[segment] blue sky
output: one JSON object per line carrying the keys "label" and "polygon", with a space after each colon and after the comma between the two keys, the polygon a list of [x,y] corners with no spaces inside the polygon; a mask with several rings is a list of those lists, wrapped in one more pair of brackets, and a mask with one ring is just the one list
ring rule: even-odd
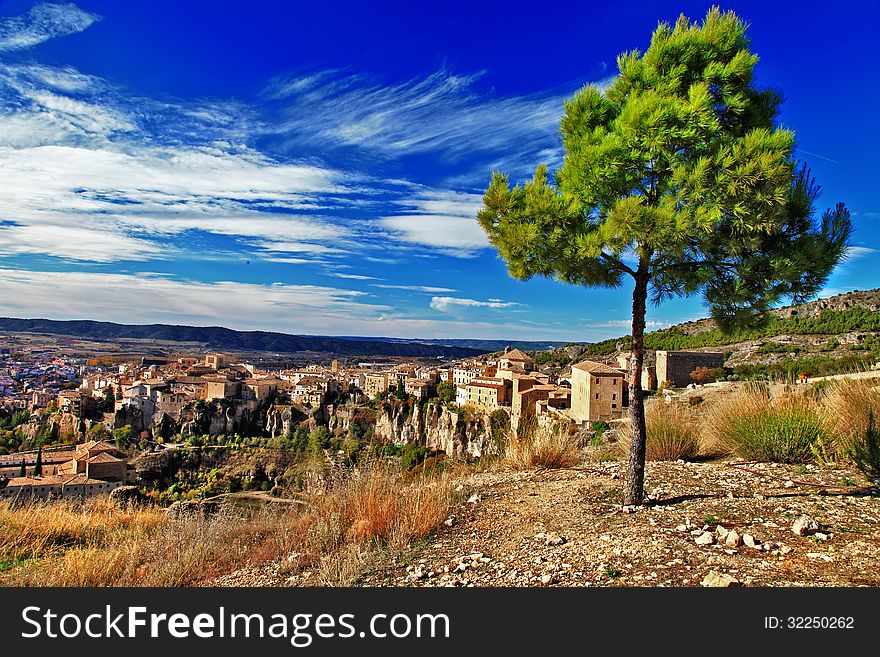
{"label": "blue sky", "polygon": [[[558,124],[564,99],[585,83],[609,80],[619,51],[646,47],[658,20],[704,16],[710,2],[553,3],[418,3],[266,2],[83,2],[70,5],[7,1],[0,6],[0,314],[19,317],[84,318],[134,323],[164,322],[337,335],[595,340],[629,332],[630,291],[575,288],[548,280],[512,281],[473,218],[492,169],[525,179],[541,161],[553,165],[561,158]],[[856,246],[828,283],[827,293],[880,286],[874,263],[880,246],[880,207],[872,165],[880,140],[875,120],[878,97],[874,35],[880,8],[868,2],[848,2],[845,10],[824,2],[739,2],[724,4],[750,22],[759,83],[780,88],[786,97],[780,121],[798,132],[799,157],[808,162],[824,190],[822,208],[844,200],[854,214]],[[697,298],[649,309],[650,328],[706,315]]]}

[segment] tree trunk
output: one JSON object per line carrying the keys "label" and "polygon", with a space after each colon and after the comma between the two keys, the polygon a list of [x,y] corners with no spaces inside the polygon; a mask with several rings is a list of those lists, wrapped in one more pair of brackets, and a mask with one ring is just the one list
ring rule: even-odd
{"label": "tree trunk", "polygon": [[628,375],[629,379],[629,416],[632,436],[626,483],[623,499],[623,505],[641,505],[644,499],[644,476],[646,449],[646,427],[643,394],[641,382],[644,356],[644,336],[648,275],[647,268],[641,264],[635,278],[635,287],[633,295],[632,324],[632,341]]}

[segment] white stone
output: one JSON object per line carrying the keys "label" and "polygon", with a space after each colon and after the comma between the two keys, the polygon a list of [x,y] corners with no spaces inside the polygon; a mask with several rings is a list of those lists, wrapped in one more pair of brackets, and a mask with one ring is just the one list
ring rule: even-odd
{"label": "white stone", "polygon": [[704,532],[697,536],[694,540],[697,545],[712,545],[715,541],[715,537],[709,532]]}
{"label": "white stone", "polygon": [[801,515],[792,525],[791,530],[795,535],[803,536],[815,533],[819,528],[818,522],[808,515]]}
{"label": "white stone", "polygon": [[726,573],[721,573],[711,570],[704,578],[700,584],[704,587],[737,587],[743,585],[736,578]]}
{"label": "white stone", "polygon": [[725,540],[726,545],[733,547],[739,547],[743,542],[741,536],[734,530],[732,530],[727,533]]}

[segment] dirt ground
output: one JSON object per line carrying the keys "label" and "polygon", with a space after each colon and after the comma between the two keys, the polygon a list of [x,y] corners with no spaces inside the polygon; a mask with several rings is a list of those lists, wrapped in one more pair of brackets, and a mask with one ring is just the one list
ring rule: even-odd
{"label": "dirt ground", "polygon": [[[699,463],[667,462],[648,463],[645,486],[652,499],[647,506],[624,510],[620,504],[624,465],[615,462],[599,463],[589,469],[481,472],[466,475],[457,486],[460,499],[451,516],[432,537],[402,554],[370,562],[354,583],[369,586],[700,586],[708,574],[745,586],[880,586],[880,496],[857,471],[771,464],[740,464],[716,461]],[[317,584],[314,572],[306,571],[281,576],[276,565],[236,572],[213,584],[264,586],[308,586]],[[791,526],[805,514],[817,522],[805,535],[796,535]]]}

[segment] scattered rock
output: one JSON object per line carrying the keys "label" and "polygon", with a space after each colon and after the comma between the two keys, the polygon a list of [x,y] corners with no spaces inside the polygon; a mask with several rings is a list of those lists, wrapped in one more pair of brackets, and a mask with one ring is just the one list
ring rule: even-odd
{"label": "scattered rock", "polygon": [[481,495],[477,493],[475,493],[468,498],[467,503],[470,504],[475,504],[481,501]]}
{"label": "scattered rock", "polygon": [[711,545],[715,543],[715,537],[709,532],[703,532],[694,539],[697,545]]}
{"label": "scattered rock", "polygon": [[700,584],[704,587],[736,587],[743,586],[741,582],[732,576],[726,573],[720,573],[712,569],[704,578]]}
{"label": "scattered rock", "polygon": [[450,516],[446,520],[445,519],[443,524],[448,527],[451,527],[456,523],[455,516]]}
{"label": "scattered rock", "polygon": [[561,545],[567,542],[566,538],[554,532],[552,532],[546,535],[546,545],[551,546],[556,546]]}
{"label": "scattered rock", "polygon": [[791,530],[795,535],[803,536],[813,534],[818,531],[819,527],[817,521],[808,515],[804,514],[799,517],[792,525]]}
{"label": "scattered rock", "polygon": [[550,573],[543,575],[540,580],[542,585],[546,586],[550,584],[554,581],[554,575]]}
{"label": "scattered rock", "polygon": [[129,485],[124,485],[116,488],[111,491],[109,495],[110,499],[124,505],[132,504],[137,505],[144,504],[150,500],[141,491],[137,486]]}
{"label": "scattered rock", "polygon": [[761,543],[757,541],[751,534],[742,534],[742,540],[743,544],[747,547],[755,549],[762,549]]}
{"label": "scattered rock", "polygon": [[731,547],[738,547],[743,544],[743,540],[739,533],[734,530],[732,530],[727,533],[725,540],[725,544]]}

